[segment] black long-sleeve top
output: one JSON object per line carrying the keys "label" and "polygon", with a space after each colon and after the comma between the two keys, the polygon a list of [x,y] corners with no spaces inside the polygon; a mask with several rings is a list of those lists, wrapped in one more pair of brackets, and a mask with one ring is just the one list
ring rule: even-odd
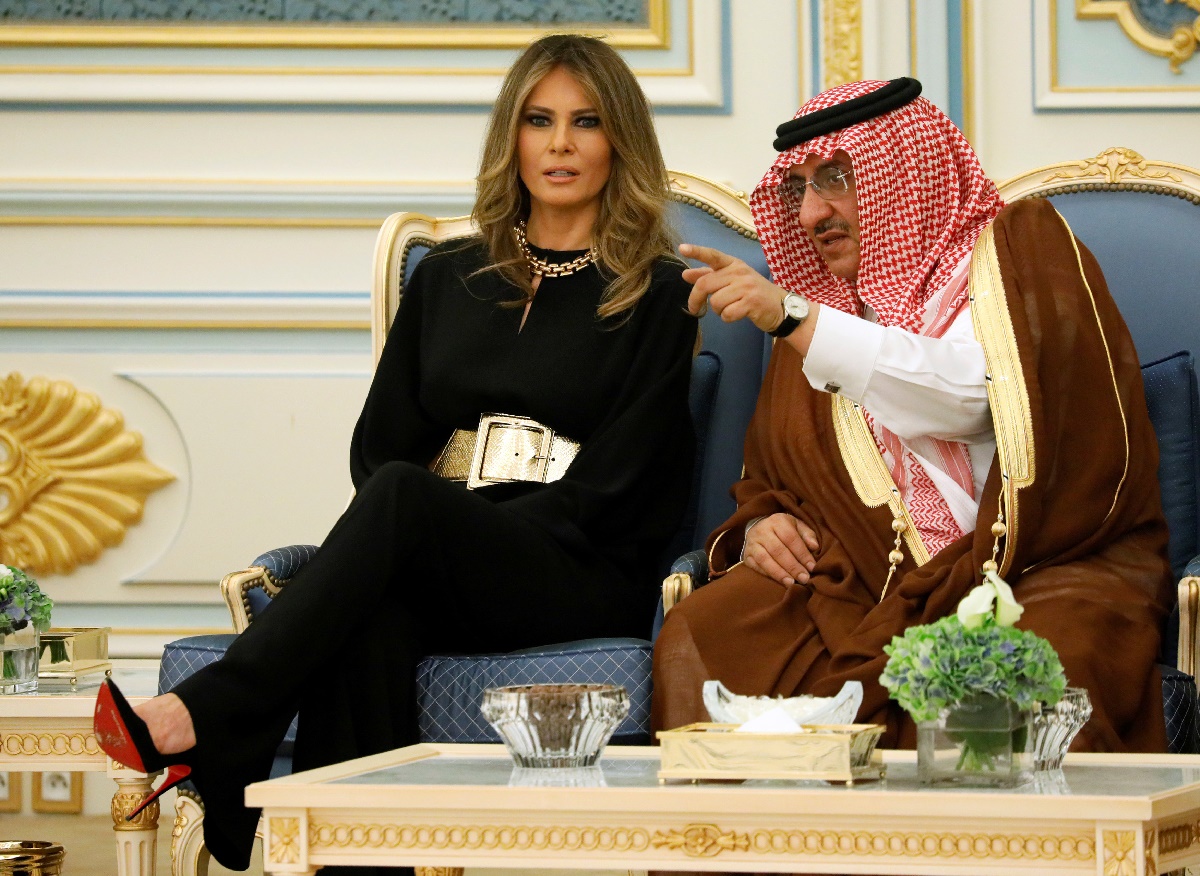
{"label": "black long-sleeve top", "polygon": [[[655,579],[659,557],[685,512],[694,453],[687,392],[697,323],[685,310],[689,290],[678,264],[663,260],[655,268],[652,285],[631,313],[600,321],[596,312],[606,283],[595,264],[567,277],[543,277],[522,328],[523,307],[500,304],[520,299],[520,292],[494,272],[470,276],[486,263],[486,250],[479,240],[438,245],[419,262],[406,288],[351,443],[351,474],[357,489],[384,463],[400,459],[425,466],[438,455],[454,428],[477,429],[481,414],[494,412],[531,417],[582,445],[562,479],[547,484],[523,482],[484,486],[474,492],[540,525],[569,551],[599,552],[634,581]],[[582,253],[534,250],[549,262],[565,262]]]}

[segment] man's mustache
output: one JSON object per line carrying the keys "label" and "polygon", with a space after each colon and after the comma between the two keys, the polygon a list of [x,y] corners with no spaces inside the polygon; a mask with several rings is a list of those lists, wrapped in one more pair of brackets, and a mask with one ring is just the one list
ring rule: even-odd
{"label": "man's mustache", "polygon": [[833,216],[819,222],[814,228],[813,235],[818,236],[829,231],[839,231],[848,234],[852,231],[849,225],[843,218]]}

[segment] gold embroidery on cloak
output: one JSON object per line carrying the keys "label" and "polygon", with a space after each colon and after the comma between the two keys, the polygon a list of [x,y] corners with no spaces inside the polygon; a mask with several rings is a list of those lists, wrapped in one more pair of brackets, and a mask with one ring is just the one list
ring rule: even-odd
{"label": "gold embroidery on cloak", "polygon": [[1114,511],[1129,468],[1130,453],[1128,423],[1121,399],[1111,353],[1095,302],[1095,298],[1085,274],[1077,241],[1064,217],[1057,215],[1067,230],[1074,250],[1081,279],[1087,292],[1096,321],[1097,331],[1104,348],[1113,387],[1114,397],[1121,419],[1125,450],[1125,459],[1122,474],[1115,491],[1112,503],[1106,516],[1106,520]]}
{"label": "gold embroidery on cloak", "polygon": [[859,499],[868,507],[874,508],[886,503],[895,518],[903,520],[907,525],[903,535],[911,556],[919,566],[929,561],[930,555],[881,455],[874,437],[859,405],[838,394],[832,394],[835,434],[841,455]]}
{"label": "gold embroidery on cloak", "polygon": [[975,336],[983,348],[987,370],[986,385],[996,438],[998,460],[1002,476],[1001,499],[1006,530],[1004,550],[998,566],[1001,577],[1009,571],[1019,526],[1018,492],[1035,481],[1035,458],[1031,408],[1000,272],[992,225],[988,225],[976,243],[971,260],[969,283],[969,301]]}

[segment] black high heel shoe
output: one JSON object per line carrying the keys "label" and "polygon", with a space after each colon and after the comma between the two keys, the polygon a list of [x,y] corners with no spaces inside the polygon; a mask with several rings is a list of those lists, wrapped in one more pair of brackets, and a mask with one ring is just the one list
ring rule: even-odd
{"label": "black high heel shoe", "polygon": [[106,679],[100,688],[94,713],[93,730],[99,745],[110,757],[124,765],[145,773],[153,773],[165,768],[167,772],[163,782],[125,818],[129,821],[165,792],[187,778],[192,772],[190,765],[169,762],[168,757],[180,757],[180,755],[163,756],[159,753],[153,742],[147,726],[135,713],[111,679]]}

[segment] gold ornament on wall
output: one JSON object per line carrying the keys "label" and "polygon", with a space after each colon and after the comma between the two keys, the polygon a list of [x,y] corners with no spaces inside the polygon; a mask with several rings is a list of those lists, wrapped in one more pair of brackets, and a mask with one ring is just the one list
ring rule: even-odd
{"label": "gold ornament on wall", "polygon": [[95,395],[81,391],[67,381],[36,377],[27,382],[15,371],[0,381],[0,562],[37,574],[68,574],[79,565],[94,561],[106,549],[120,544],[128,527],[140,521],[148,495],[174,480],[174,476],[144,458],[141,434],[125,430],[122,414],[104,406]]}
{"label": "gold ornament on wall", "polygon": [[[1167,59],[1172,73],[1179,74],[1183,63],[1191,59],[1200,43],[1200,16],[1189,24],[1177,24],[1169,36],[1149,29],[1134,10],[1130,0],[1076,0],[1076,19],[1115,19],[1128,38],[1144,51]],[[1165,5],[1177,3],[1200,12],[1200,0],[1163,0]]]}
{"label": "gold ornament on wall", "polygon": [[822,90],[863,78],[862,22],[862,0],[825,0],[823,10],[823,36],[824,70]]}

